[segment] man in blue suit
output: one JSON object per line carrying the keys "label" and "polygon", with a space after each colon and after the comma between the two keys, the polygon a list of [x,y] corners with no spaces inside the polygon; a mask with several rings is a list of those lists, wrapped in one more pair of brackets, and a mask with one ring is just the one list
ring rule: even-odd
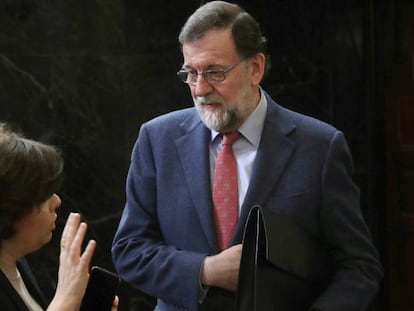
{"label": "man in blue suit", "polygon": [[[293,221],[306,232],[318,238],[327,250],[334,265],[334,271],[328,285],[312,303],[310,310],[364,310],[375,295],[383,272],[359,207],[359,192],[351,177],[352,160],[343,134],[332,126],[312,118],[290,111],[276,104],[259,85],[267,69],[266,42],[255,20],[239,6],[221,1],[211,1],[200,7],[186,22],[179,36],[185,63],[177,75],[189,86],[195,107],[174,112],[158,117],[142,125],[132,153],[126,188],[127,201],[113,243],[112,251],[115,267],[122,278],[133,286],[157,298],[156,311],[191,310],[232,310],[238,281],[243,231],[250,208],[257,204]],[[212,183],[216,158],[223,134],[237,130],[241,134],[232,146],[237,163],[238,195],[238,221],[229,245],[223,251],[218,245],[213,214]]]}

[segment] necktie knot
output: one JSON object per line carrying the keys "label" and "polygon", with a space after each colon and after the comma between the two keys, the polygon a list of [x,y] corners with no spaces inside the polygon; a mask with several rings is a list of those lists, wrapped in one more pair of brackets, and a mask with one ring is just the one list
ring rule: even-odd
{"label": "necktie knot", "polygon": [[223,139],[222,144],[225,145],[232,145],[238,137],[241,134],[237,131],[232,132],[223,134]]}

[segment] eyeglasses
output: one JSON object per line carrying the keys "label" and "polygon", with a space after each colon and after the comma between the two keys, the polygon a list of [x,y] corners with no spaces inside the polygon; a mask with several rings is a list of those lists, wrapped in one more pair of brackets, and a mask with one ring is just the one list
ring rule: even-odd
{"label": "eyeglasses", "polygon": [[241,60],[241,61],[237,63],[232,65],[226,69],[218,70],[204,70],[199,72],[194,70],[185,70],[183,69],[177,72],[177,76],[185,83],[192,85],[196,85],[197,84],[197,80],[199,75],[202,75],[206,82],[213,84],[218,83],[224,81],[227,73],[229,72],[242,62],[244,60]]}

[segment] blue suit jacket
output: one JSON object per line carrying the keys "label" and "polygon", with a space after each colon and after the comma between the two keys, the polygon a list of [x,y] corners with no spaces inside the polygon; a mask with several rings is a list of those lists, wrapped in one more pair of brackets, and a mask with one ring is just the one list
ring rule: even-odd
{"label": "blue suit jacket", "polygon": [[[127,202],[113,244],[112,250],[115,267],[123,279],[143,291],[158,298],[158,310],[229,310],[230,303],[225,307],[214,307],[208,303],[219,297],[232,302],[233,295],[213,288],[201,307],[197,302],[198,296],[200,266],[205,256],[218,252],[213,220],[209,160],[210,131],[204,126],[194,108],[189,108],[158,117],[142,125],[132,153],[126,188]],[[377,253],[371,242],[370,234],[364,221],[359,206],[359,191],[351,179],[352,160],[343,134],[328,124],[283,108],[266,95],[268,102],[267,114],[260,143],[249,186],[241,211],[238,226],[232,240],[233,244],[241,243],[244,226],[250,208],[257,204],[289,217],[306,231],[318,237],[329,250],[335,265],[335,279],[313,304],[323,310],[364,310],[377,291],[382,272]]]}

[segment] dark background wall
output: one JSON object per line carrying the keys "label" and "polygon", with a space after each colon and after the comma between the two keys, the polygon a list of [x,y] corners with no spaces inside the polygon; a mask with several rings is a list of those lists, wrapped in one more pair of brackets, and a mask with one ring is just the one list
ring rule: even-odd
{"label": "dark background wall", "polygon": [[[156,0],[60,0],[0,0],[0,120],[10,122],[25,132],[27,136],[52,143],[62,150],[65,160],[66,180],[60,193],[63,203],[60,209],[57,233],[50,244],[30,257],[43,289],[51,296],[55,286],[58,257],[58,239],[68,211],[80,211],[90,226],[88,237],[97,240],[99,246],[92,262],[113,270],[109,248],[124,204],[124,185],[131,148],[142,122],[162,113],[193,105],[187,87],[176,78],[175,73],[181,67],[182,58],[176,38],[180,28],[190,13],[205,1],[187,0],[174,1]],[[373,234],[374,240],[386,264],[384,187],[385,183],[384,164],[385,151],[383,128],[387,118],[383,112],[385,91],[392,78],[390,73],[397,62],[413,53],[411,37],[412,17],[410,0],[255,0],[238,1],[257,19],[270,42],[269,48],[273,65],[270,74],[263,83],[263,87],[282,105],[329,122],[345,133],[355,160],[355,178],[362,191],[361,207]],[[121,310],[150,310],[151,298],[124,285],[121,294]],[[387,294],[386,277],[379,296],[372,310],[386,310]]]}

